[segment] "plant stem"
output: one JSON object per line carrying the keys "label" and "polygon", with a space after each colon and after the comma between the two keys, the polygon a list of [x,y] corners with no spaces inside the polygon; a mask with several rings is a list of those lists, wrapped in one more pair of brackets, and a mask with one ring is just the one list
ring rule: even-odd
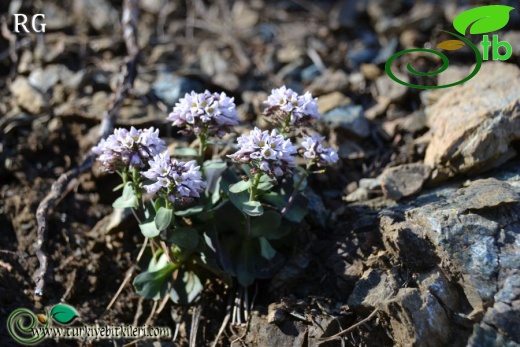
{"label": "plant stem", "polygon": [[290,197],[289,198],[287,203],[281,211],[281,217],[283,218],[289,209],[292,205],[296,196],[298,193],[301,186],[301,185],[306,177],[308,177],[308,171],[315,161],[311,160],[307,165],[305,172],[300,177]]}
{"label": "plant stem", "polygon": [[[250,189],[250,194],[249,201],[255,201],[256,194],[258,185],[260,181],[260,179],[262,175],[261,171],[260,171],[255,174],[255,175],[253,179],[253,183]],[[246,225],[245,223],[246,229],[246,235],[247,239],[249,239],[251,226],[250,221],[251,223],[251,216],[247,215],[246,218]]]}
{"label": "plant stem", "polygon": [[207,131],[204,127],[201,132],[198,136],[199,142],[200,142],[198,152],[198,163],[201,167],[201,171],[203,174],[203,169],[202,165],[204,161],[204,154],[207,148],[207,140],[206,131]]}
{"label": "plant stem", "polygon": [[289,128],[291,116],[291,113],[289,113],[283,125],[282,124],[282,129],[280,130],[281,134],[286,135],[284,134],[288,133],[287,129]]}
{"label": "plant stem", "polygon": [[134,167],[132,170],[132,179],[134,187],[134,190],[136,194],[138,201],[138,209],[140,216],[144,216],[144,205],[142,197],[142,191],[140,183],[141,183],[141,177],[139,172],[137,168]]}
{"label": "plant stem", "polygon": [[253,179],[253,183],[251,187],[249,201],[255,201],[256,194],[258,185],[262,174],[263,173],[259,172],[257,173],[256,173]]}

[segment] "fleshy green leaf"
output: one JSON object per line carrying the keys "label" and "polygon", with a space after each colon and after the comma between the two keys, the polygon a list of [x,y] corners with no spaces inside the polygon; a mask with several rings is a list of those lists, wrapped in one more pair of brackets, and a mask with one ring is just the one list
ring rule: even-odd
{"label": "fleshy green leaf", "polygon": [[160,207],[158,210],[156,215],[154,219],[155,225],[158,230],[166,230],[169,226],[173,219],[173,210],[164,207]]}
{"label": "fleshy green leaf", "polygon": [[503,5],[489,5],[487,6],[480,6],[460,13],[454,20],[453,25],[456,30],[464,36],[469,26],[470,28],[470,34],[484,34],[498,30],[504,27],[509,22],[509,12],[515,8]]}
{"label": "fleshy green leaf", "polygon": [[138,201],[137,196],[135,193],[132,182],[127,182],[124,187],[123,189],[122,196],[116,199],[113,204],[112,206],[115,208],[133,208],[138,207]]}
{"label": "fleshy green leaf", "polygon": [[247,201],[242,204],[242,211],[248,215],[253,216],[261,216],[264,212],[263,208],[260,202],[256,201]]}
{"label": "fleshy green leaf", "polygon": [[254,254],[253,246],[252,245],[251,240],[246,240],[241,244],[239,249],[240,251],[239,257],[235,259],[236,261],[235,265],[236,269],[236,276],[238,281],[242,286],[247,287],[253,283],[255,279]]}
{"label": "fleshy green leaf", "polygon": [[199,240],[198,232],[195,228],[185,227],[180,227],[174,229],[171,235],[168,237],[168,241],[173,243],[183,248],[190,249],[194,249],[197,247]]}
{"label": "fleshy green leaf", "polygon": [[265,212],[262,216],[256,217],[251,219],[251,227],[250,231],[251,233],[251,237],[261,237],[272,238],[270,237],[276,238],[278,229],[281,223],[281,215],[275,211],[270,210]]}
{"label": "fleshy green leaf", "polygon": [[269,260],[271,260],[276,255],[276,251],[265,237],[260,237],[259,239],[261,250],[261,255],[265,258]]}
{"label": "fleshy green leaf", "polygon": [[159,270],[162,269],[167,266],[168,262],[168,258],[160,248],[154,255],[150,261],[150,262],[147,269],[148,272],[154,272]]}
{"label": "fleshy green leaf", "polygon": [[[308,212],[307,206],[308,202],[305,198],[300,195],[296,195],[292,204],[286,212],[284,218],[292,222],[298,223],[301,222]],[[271,204],[282,210],[287,204],[285,197],[278,193],[272,192],[263,195],[262,198]]]}
{"label": "fleshy green leaf", "polygon": [[246,190],[252,186],[251,180],[245,181],[242,180],[238,182],[229,186],[229,191],[232,193],[239,193]]}
{"label": "fleshy green leaf", "polygon": [[171,275],[177,266],[171,263],[167,263],[164,267],[152,272],[146,271],[136,276],[133,282],[133,284],[137,293],[146,299],[160,299],[166,293],[169,288],[170,281]]}
{"label": "fleshy green leaf", "polygon": [[179,279],[182,274],[182,279],[176,281],[172,288],[170,292],[170,297],[172,301],[176,304],[188,304],[192,303],[197,296],[202,292],[203,286],[200,279],[194,272],[190,271],[181,271],[179,274]]}
{"label": "fleshy green leaf", "polygon": [[72,322],[76,317],[79,317],[79,313],[77,312],[75,308],[69,305],[60,303],[52,307],[51,311],[50,312],[50,316],[57,322],[61,324],[68,324]]}
{"label": "fleshy green leaf", "polygon": [[162,207],[166,207],[167,202],[166,202],[165,198],[164,198],[161,197],[156,199],[153,205],[154,207],[154,211],[156,212]]}
{"label": "fleshy green leaf", "polygon": [[207,184],[207,191],[211,194],[219,190],[218,184],[217,183],[221,177],[223,172],[227,169],[227,164],[223,160],[219,159],[217,160],[213,160],[204,162],[203,166]]}
{"label": "fleshy green leaf", "polygon": [[179,148],[175,148],[173,152],[174,154],[174,156],[185,157],[193,157],[198,156],[198,153],[196,149],[187,147],[181,147]]}
{"label": "fleshy green leaf", "polygon": [[272,188],[277,182],[275,179],[273,179],[267,175],[263,174],[261,177],[258,184],[257,189],[261,190],[266,191]]}
{"label": "fleshy green leaf", "polygon": [[[146,204],[144,213],[145,215],[145,219],[139,226],[140,229],[142,234],[146,237],[151,238],[158,236],[160,234],[160,230],[158,230],[155,224],[154,218],[155,216],[155,212],[154,207],[150,204]],[[158,201],[157,202],[156,200],[155,205],[157,205]]]}
{"label": "fleshy green leaf", "polygon": [[154,238],[160,234],[160,230],[158,229],[157,228],[155,223],[153,220],[150,222],[146,222],[139,225],[140,230],[142,234],[146,237],[150,238]]}
{"label": "fleshy green leaf", "polygon": [[202,206],[195,206],[187,209],[175,211],[175,215],[180,216],[189,216],[194,215],[200,213],[204,210],[204,207]]}
{"label": "fleshy green leaf", "polygon": [[240,211],[242,210],[243,203],[247,202],[249,199],[249,194],[244,191],[239,193],[235,193],[229,192],[229,196],[228,194],[230,200],[236,208]]}

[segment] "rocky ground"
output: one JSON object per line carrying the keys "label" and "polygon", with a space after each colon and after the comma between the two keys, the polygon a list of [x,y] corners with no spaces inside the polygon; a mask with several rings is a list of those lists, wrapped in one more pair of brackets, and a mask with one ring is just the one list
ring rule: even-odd
{"label": "rocky ground", "polygon": [[[323,119],[319,126],[341,158],[340,166],[312,179],[306,192],[312,210],[294,239],[294,252],[271,280],[260,281],[253,315],[247,325],[230,327],[219,339],[220,346],[520,346],[520,68],[520,12],[513,10],[508,25],[497,34],[513,46],[513,56],[506,62],[485,62],[477,76],[464,84],[447,89],[422,91],[397,84],[385,74],[384,64],[393,53],[407,48],[433,46],[446,39],[440,29],[450,30],[454,15],[465,9],[489,3],[485,1],[267,1],[191,1],[143,0],[139,2],[138,43],[141,53],[133,88],[125,97],[115,122],[115,126],[158,127],[170,145],[186,142],[166,121],[167,112],[186,91],[210,89],[234,95],[244,129],[252,124],[267,126],[261,115],[261,104],[271,89],[285,84],[297,91],[309,90],[318,98]],[[49,215],[45,245],[50,258],[44,296],[34,296],[35,276],[38,266],[36,209],[60,175],[78,166],[97,139],[103,116],[116,94],[127,54],[124,37],[123,3],[119,0],[48,1],[14,0],[0,2],[1,23],[0,58],[0,344],[14,345],[5,328],[8,314],[21,306],[38,312],[61,301],[75,306],[86,324],[150,324],[178,328],[177,340],[156,345],[211,346],[224,318],[228,291],[219,281],[209,281],[200,300],[190,308],[168,305],[158,314],[149,317],[153,303],[138,298],[131,285],[125,286],[112,308],[106,309],[136,259],[142,237],[134,220],[112,211],[116,178],[102,174],[96,166],[73,179]],[[46,13],[46,34],[13,35],[11,13]],[[475,59],[465,49],[449,54],[453,61],[449,71],[437,78],[439,85],[466,75]],[[411,63],[435,67],[437,62],[417,54]],[[47,341],[41,345],[78,345],[78,341]],[[151,341],[138,341],[137,346],[153,345]],[[84,347],[102,342],[80,342]]]}

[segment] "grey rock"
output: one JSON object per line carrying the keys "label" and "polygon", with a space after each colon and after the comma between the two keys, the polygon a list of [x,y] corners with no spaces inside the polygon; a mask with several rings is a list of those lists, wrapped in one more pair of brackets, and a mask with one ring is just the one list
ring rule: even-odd
{"label": "grey rock", "polygon": [[470,340],[473,346],[497,346],[499,341],[503,345],[511,345],[515,344],[520,345],[520,331],[519,327],[520,321],[520,272],[515,270],[505,281],[503,287],[495,296],[495,302],[492,308],[487,311],[479,327],[475,329]]}
{"label": "grey rock", "polygon": [[362,138],[367,138],[370,134],[370,124],[364,114],[363,107],[359,105],[349,105],[345,106],[337,107],[322,116],[323,121],[327,122],[334,128],[340,128],[349,132],[350,133]]}
{"label": "grey rock", "polygon": [[319,76],[321,72],[319,68],[315,65],[314,64],[302,69],[301,74],[301,78],[302,82],[307,83],[311,82],[313,80]]}
{"label": "grey rock", "polygon": [[329,93],[337,91],[346,91],[348,87],[349,83],[349,79],[347,75],[344,71],[340,70],[326,70],[324,73],[314,80],[312,84],[307,89],[314,95],[320,95]]}
{"label": "grey rock", "polygon": [[512,46],[512,50],[513,56],[518,57],[520,56],[520,31],[507,31],[507,32],[500,36],[500,40],[503,41],[507,42]]}
{"label": "grey rock", "polygon": [[30,84],[39,90],[43,93],[46,93],[60,81],[63,83],[71,83],[67,81],[73,78],[74,74],[73,72],[69,70],[66,66],[57,64],[59,65],[50,65],[44,68],[37,68],[32,70],[28,78]]}
{"label": "grey rock", "polygon": [[347,105],[351,103],[351,99],[346,96],[340,92],[334,92],[332,93],[323,95],[319,97],[317,102],[318,106],[318,111],[322,114],[326,113],[334,109],[334,108]]}
{"label": "grey rock", "polygon": [[421,189],[424,183],[428,178],[431,172],[431,167],[418,163],[406,164],[386,169],[383,173],[382,176],[381,186],[386,197],[395,200],[415,194]]}
{"label": "grey rock", "polygon": [[432,138],[426,150],[425,163],[448,177],[461,173],[475,173],[487,170],[502,163],[514,155],[514,149],[511,143],[520,138],[520,69],[514,65],[501,62],[485,62],[477,75],[466,83],[451,88],[449,93],[443,94],[435,104],[426,110],[429,128],[432,134]]}
{"label": "grey rock", "polygon": [[[392,80],[388,75],[384,74],[376,80],[376,87],[379,95],[388,98],[392,102],[396,102],[401,100],[405,96],[409,89],[409,88]],[[399,73],[395,73],[396,77],[406,82],[410,82],[409,81],[408,77]]]}
{"label": "grey rock", "polygon": [[382,250],[390,260],[390,266],[380,262],[373,262],[371,266],[386,268],[372,268],[357,282],[347,304],[364,316],[376,308],[382,312],[391,328],[393,340],[400,345],[433,346],[441,345],[458,346],[520,346],[520,242],[520,166],[517,162],[506,166],[492,177],[474,179],[465,183],[455,182],[424,192],[413,200],[380,210],[378,218],[378,224],[384,246]]}
{"label": "grey rock", "polygon": [[278,324],[266,324],[266,319],[257,315],[253,315],[251,319],[249,331],[245,338],[246,344],[259,347],[278,346],[296,347],[303,346],[306,339],[305,330],[306,332],[307,327],[303,322],[286,320]]}
{"label": "grey rock", "polygon": [[203,88],[201,83],[197,81],[181,76],[177,76],[172,73],[167,72],[163,72],[158,75],[156,80],[152,85],[152,90],[159,99],[167,104],[167,105],[172,106],[187,93],[191,92],[193,90],[197,92],[202,92]]}
{"label": "grey rock", "polygon": [[381,308],[385,299],[391,298],[403,284],[403,282],[400,278],[395,269],[390,272],[383,269],[368,269],[363,275],[361,279],[357,282],[354,290],[348,300],[349,307],[363,314],[368,314],[376,308]]}
{"label": "grey rock", "polygon": [[19,76],[10,84],[9,88],[14,98],[16,103],[22,108],[26,110],[30,113],[36,115],[46,111],[49,107],[49,102],[48,97],[33,87],[25,77]]}
{"label": "grey rock", "polygon": [[108,1],[104,0],[86,0],[81,2],[80,9],[88,20],[90,24],[95,30],[100,31],[112,32],[116,31],[119,27],[120,20],[119,15],[117,11]]}

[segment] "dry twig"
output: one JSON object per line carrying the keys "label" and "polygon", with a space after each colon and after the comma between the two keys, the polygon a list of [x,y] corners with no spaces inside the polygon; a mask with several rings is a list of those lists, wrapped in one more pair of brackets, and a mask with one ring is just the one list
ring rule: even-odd
{"label": "dry twig", "polygon": [[360,326],[371,320],[376,314],[378,311],[377,307],[369,316],[355,324],[346,329],[343,330],[329,337],[326,337],[317,339],[318,341],[317,345],[330,341],[342,338],[344,335],[354,330]]}
{"label": "dry twig", "polygon": [[[124,101],[133,85],[136,75],[139,56],[139,48],[137,42],[138,8],[138,0],[124,0],[122,20],[123,34],[127,50],[127,57],[121,72],[118,88],[112,98],[108,108],[104,114],[99,133],[99,139],[105,138],[113,131],[115,120]],[[46,237],[48,224],[47,219],[50,209],[54,208],[57,204],[67,193],[67,188],[72,181],[82,173],[90,169],[94,162],[95,155],[90,151],[85,157],[79,166],[61,175],[52,186],[51,190],[38,207],[36,214],[38,227],[37,231],[38,235],[37,237],[36,254],[40,264],[35,276],[36,287],[35,294],[42,297],[45,284],[45,277],[47,273],[48,265],[48,257],[45,251]]]}

